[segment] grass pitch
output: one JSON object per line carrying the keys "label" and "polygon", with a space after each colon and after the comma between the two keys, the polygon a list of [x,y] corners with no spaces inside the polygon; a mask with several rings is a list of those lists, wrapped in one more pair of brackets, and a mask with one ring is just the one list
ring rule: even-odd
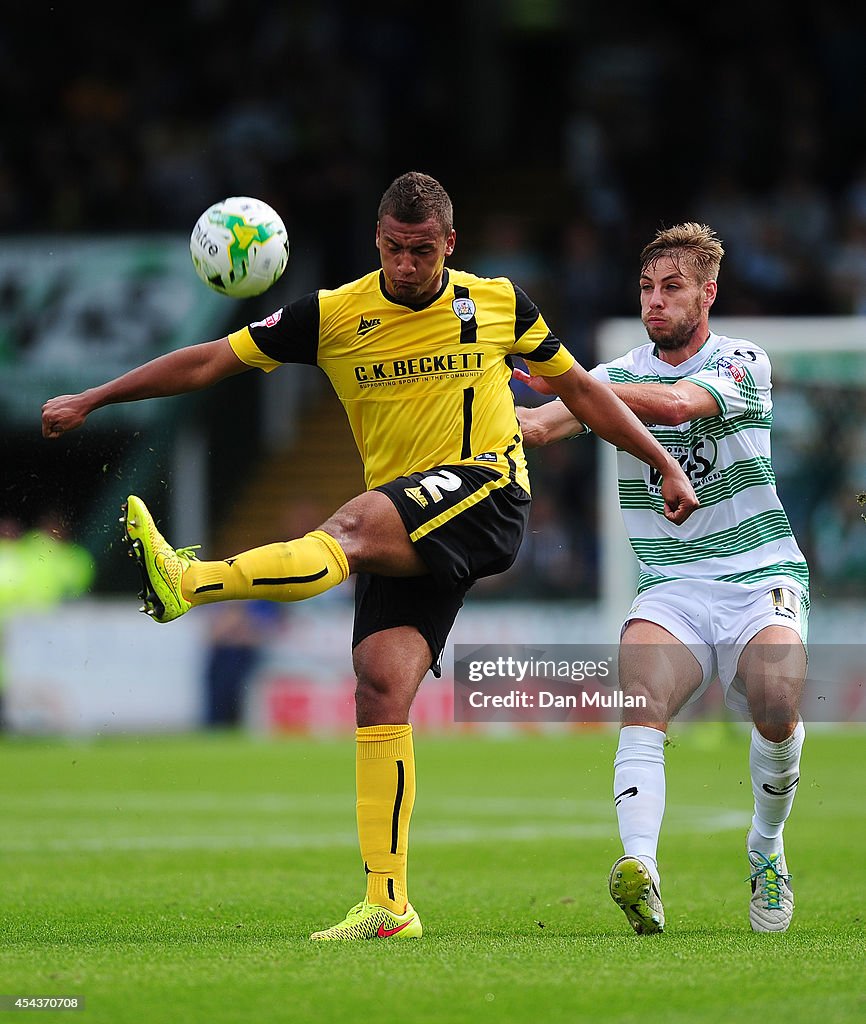
{"label": "grass pitch", "polygon": [[511,737],[417,737],[418,795],[412,829],[410,892],[426,929],[421,942],[312,944],[308,932],[335,923],[362,894],[363,879],[354,830],[354,741],[260,740],[234,735],[108,739],[76,743],[0,739],[0,879],[0,995],[84,995],[84,1015],[41,1011],[37,1019],[114,1024],[149,1022],[329,1022],[385,1018],[416,1022],[692,1022],[762,1020],[847,1022],[866,1019],[866,950],[859,863],[866,846],[866,824],[853,782],[861,776],[866,737],[861,732],[808,733],[801,786],[785,838],[798,903],[794,923],[787,935],[753,935],[748,926],[744,837],[751,806],[745,731],[683,725],[668,748],[668,808],[660,853],[668,932],[662,936],[635,937],[605,891],[608,868],[620,852],[610,792],[615,733],[593,732]]}

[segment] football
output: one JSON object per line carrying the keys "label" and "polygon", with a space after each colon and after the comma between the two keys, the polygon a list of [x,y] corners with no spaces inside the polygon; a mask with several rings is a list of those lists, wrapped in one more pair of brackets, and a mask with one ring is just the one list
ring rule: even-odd
{"label": "football", "polygon": [[251,197],[230,197],[212,205],[198,218],[190,238],[190,252],[196,273],[203,282],[216,291],[233,298],[243,299],[262,294],[278,280],[286,268],[289,252],[288,235],[283,221],[274,209],[262,201]]}

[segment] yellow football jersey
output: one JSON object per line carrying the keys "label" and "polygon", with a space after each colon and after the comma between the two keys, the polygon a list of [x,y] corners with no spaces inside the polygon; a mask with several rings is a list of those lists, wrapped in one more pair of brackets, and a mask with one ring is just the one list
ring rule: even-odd
{"label": "yellow football jersey", "polygon": [[347,414],[364,465],[367,488],[375,487],[398,477],[442,465],[481,462],[529,489],[525,458],[511,390],[511,356],[522,356],[532,373],[558,377],[575,363],[572,356],[551,333],[538,310],[521,289],[505,278],[488,279],[446,268],[440,293],[421,307],[408,307],[387,294],[380,270],[333,290],[319,290],[286,306],[267,318],[228,336],[233,349],[244,363],[270,371],[287,362],[319,365],[328,376]]}

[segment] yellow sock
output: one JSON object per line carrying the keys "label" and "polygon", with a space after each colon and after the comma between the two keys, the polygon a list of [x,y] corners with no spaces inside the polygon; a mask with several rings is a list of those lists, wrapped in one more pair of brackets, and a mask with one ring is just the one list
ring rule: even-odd
{"label": "yellow sock", "polygon": [[415,766],[411,725],[383,725],[358,728],[356,732],[356,771],[358,831],[361,851],[367,873],[367,901],[403,914],[407,901],[407,860],[409,825],[415,798]]}
{"label": "yellow sock", "polygon": [[194,605],[237,599],[262,599],[276,601],[299,601],[318,595],[345,581],[349,574],[349,565],[345,554],[336,540],[324,531],[314,531],[298,539],[255,548],[223,561],[193,561],[183,575],[182,595]]}

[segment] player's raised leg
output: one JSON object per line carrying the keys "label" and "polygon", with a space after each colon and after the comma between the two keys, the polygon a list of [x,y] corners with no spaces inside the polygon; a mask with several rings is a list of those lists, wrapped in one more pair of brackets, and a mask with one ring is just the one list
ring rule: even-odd
{"label": "player's raised leg", "polygon": [[260,599],[291,602],[309,599],[345,581],[352,571],[374,571],[396,576],[426,573],[426,568],[414,550],[401,520],[392,503],[379,491],[370,491],[356,497],[340,509],[320,528],[298,539],[261,546],[221,561],[199,561],[191,548],[173,549],[160,533],[143,501],[132,494],[123,509],[124,536],[142,574],[144,609],[158,622],[170,622],[197,605],[229,600]]}

